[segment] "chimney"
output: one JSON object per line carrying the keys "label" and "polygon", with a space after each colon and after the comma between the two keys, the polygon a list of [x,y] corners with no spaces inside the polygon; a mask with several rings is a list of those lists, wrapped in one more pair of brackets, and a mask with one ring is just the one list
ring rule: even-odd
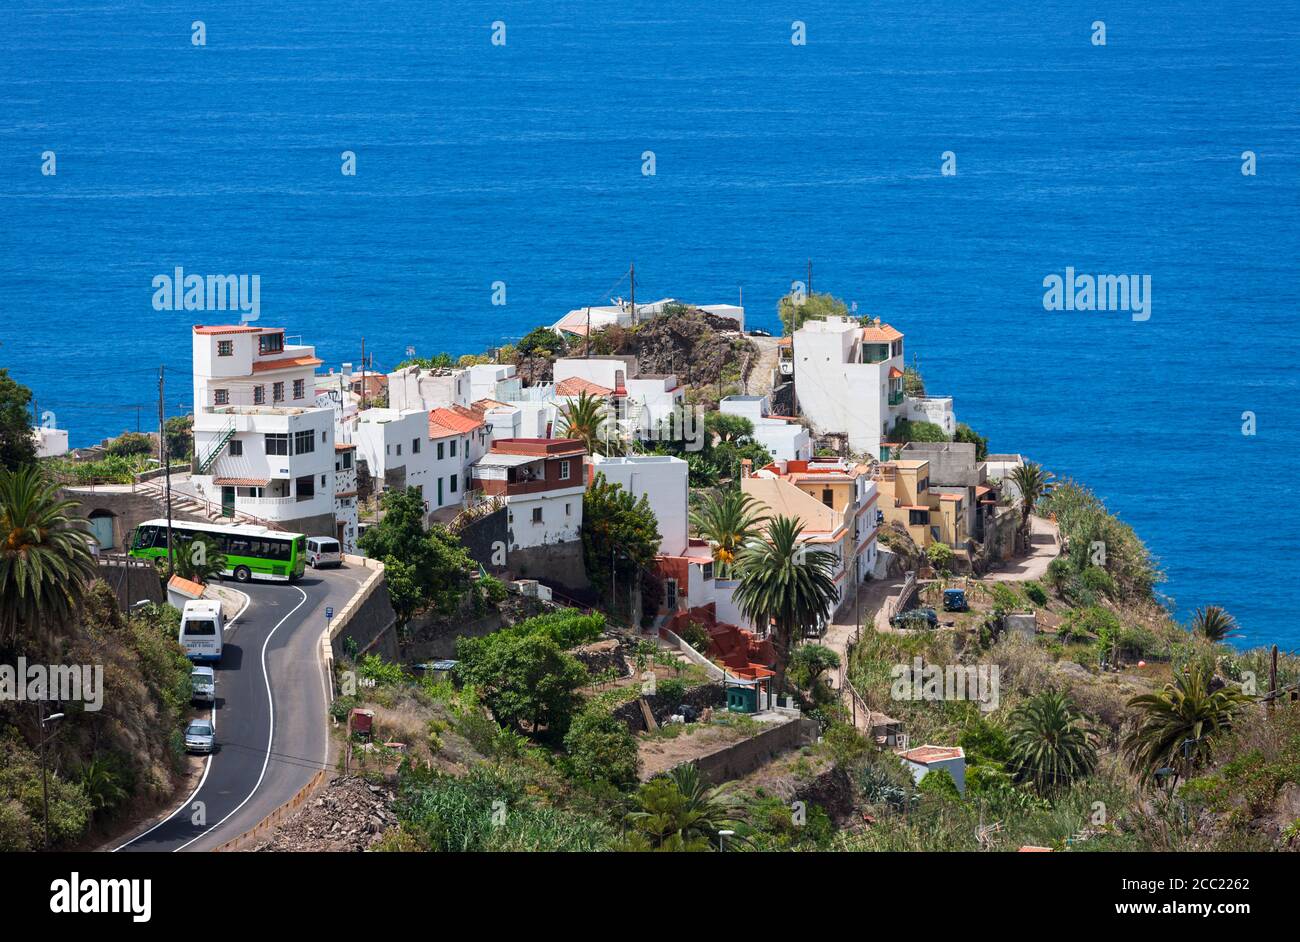
{"label": "chimney", "polygon": [[742,477],[747,478],[752,476],[752,459],[744,458],[741,463],[742,469]]}

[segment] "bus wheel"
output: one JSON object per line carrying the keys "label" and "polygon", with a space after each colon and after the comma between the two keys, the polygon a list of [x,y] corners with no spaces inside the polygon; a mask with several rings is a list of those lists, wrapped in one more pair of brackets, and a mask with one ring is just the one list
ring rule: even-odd
{"label": "bus wheel", "polygon": [[236,580],[242,583],[251,581],[251,570],[246,566],[241,565],[236,567],[234,570],[234,575]]}

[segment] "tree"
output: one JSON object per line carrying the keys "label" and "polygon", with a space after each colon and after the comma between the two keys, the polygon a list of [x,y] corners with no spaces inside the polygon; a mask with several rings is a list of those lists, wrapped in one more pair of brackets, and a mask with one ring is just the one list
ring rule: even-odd
{"label": "tree", "polygon": [[1138,722],[1124,739],[1124,750],[1135,773],[1144,775],[1162,767],[1171,767],[1183,775],[1211,758],[1215,739],[1232,729],[1237,712],[1254,698],[1238,690],[1226,686],[1212,690],[1212,667],[1197,662],[1180,672],[1158,692],[1136,696],[1127,703],[1139,712]]}
{"label": "tree", "polygon": [[746,417],[719,412],[709,412],[704,415],[704,427],[707,432],[724,442],[729,442],[752,438],[754,432],[753,423]]}
{"label": "tree", "polygon": [[925,550],[925,555],[935,570],[944,574],[951,572],[955,557],[954,551],[946,544],[937,541],[930,544]]}
{"label": "tree", "polygon": [[637,742],[625,724],[614,717],[608,709],[601,705],[593,705],[582,711],[573,722],[563,741],[575,774],[578,778],[589,781],[606,781],[621,787],[634,783],[637,779],[639,763]]}
{"label": "tree", "polygon": [[202,583],[207,583],[220,576],[227,567],[226,558],[215,539],[205,534],[195,534],[189,542],[173,554],[174,572],[183,578]]}
{"label": "tree", "polygon": [[516,348],[520,354],[525,356],[542,355],[552,357],[565,350],[565,343],[560,334],[548,327],[537,327],[531,331],[520,340]]}
{"label": "tree", "polygon": [[498,722],[537,737],[544,728],[552,738],[559,738],[567,731],[572,714],[579,701],[578,691],[587,682],[588,674],[582,663],[560,649],[556,642],[540,633],[520,634],[497,632],[486,636],[458,638],[456,645],[456,674],[464,683],[474,685]]}
{"label": "tree", "polygon": [[949,442],[949,437],[942,427],[934,423],[923,421],[914,421],[907,419],[898,419],[889,433],[890,441],[901,443],[916,442]]}
{"label": "tree", "polygon": [[0,367],[0,469],[16,470],[37,460],[36,440],[33,432],[30,411],[32,395],[29,389],[11,378],[6,369]]}
{"label": "tree", "polygon": [[710,788],[702,781],[694,762],[674,769],[666,776],[656,778],[642,786],[634,796],[635,808],[626,817],[631,832],[625,840],[626,849],[644,851],[705,851],[720,845],[720,831],[729,828],[737,811],[737,804],[726,786]]}
{"label": "tree", "polygon": [[1239,634],[1239,627],[1235,619],[1225,610],[1219,606],[1212,605],[1196,610],[1192,622],[1192,632],[1213,643],[1222,643]]}
{"label": "tree", "polygon": [[828,617],[837,597],[837,590],[833,579],[834,555],[823,550],[809,550],[801,543],[802,525],[793,517],[777,516],[767,524],[766,539],[754,540],[745,547],[737,566],[739,582],[733,597],[742,614],[761,630],[771,626],[777,662],[775,666],[777,690],[785,690],[785,674],[790,646],[796,634]]}
{"label": "tree", "polygon": [[74,515],[75,501],[59,499],[57,487],[44,479],[35,464],[18,470],[0,470],[0,647],[12,647],[15,643],[38,641],[37,632],[64,633],[72,626],[85,585],[95,576],[97,567],[89,548],[86,521]]}
{"label": "tree", "polygon": [[193,415],[175,416],[167,419],[164,424],[164,433],[166,437],[168,454],[172,461],[191,457],[193,453]]}
{"label": "tree", "polygon": [[1033,462],[1027,462],[1018,466],[1012,471],[1011,478],[1021,495],[1022,503],[1021,511],[1022,527],[1028,527],[1028,519],[1039,499],[1047,493],[1050,487],[1049,482],[1053,477],[1052,473],[1044,470],[1041,465]]}
{"label": "tree", "polygon": [[606,406],[603,400],[583,390],[578,397],[570,399],[560,410],[560,434],[566,437],[580,440],[588,453],[594,455],[607,453],[611,429],[608,419]]}
{"label": "tree", "polygon": [[616,483],[607,482],[603,473],[598,472],[583,496],[583,520],[581,532],[585,565],[590,581],[603,588],[609,586],[611,575],[626,587],[639,582],[643,573],[652,570],[661,539],[656,518],[644,493],[639,499]]}
{"label": "tree", "polygon": [[104,450],[108,455],[127,457],[144,454],[152,454],[156,451],[154,440],[147,434],[136,432],[125,432],[110,442]]}
{"label": "tree", "polygon": [[820,702],[820,695],[826,692],[822,689],[822,678],[826,671],[838,669],[841,665],[841,660],[838,654],[830,648],[820,644],[799,644],[792,652],[788,669],[788,677],[797,690],[808,692],[815,702]]}
{"label": "tree", "polygon": [[769,518],[760,512],[761,505],[751,496],[735,488],[705,498],[700,507],[689,515],[691,524],[702,538],[710,542],[716,570],[715,577],[726,577],[744,546],[759,535]]}
{"label": "tree", "polygon": [[425,511],[422,496],[413,488],[388,491],[383,498],[384,518],[361,537],[360,546],[367,555],[381,560],[393,569],[392,577],[396,594],[395,610],[408,620],[418,610],[427,609],[444,616],[454,613],[471,586],[471,576],[478,566],[455,536],[439,525],[424,530]]}
{"label": "tree", "polygon": [[926,394],[923,378],[919,371],[915,367],[909,366],[904,368],[903,388],[905,396],[912,398],[923,398]]}
{"label": "tree", "polygon": [[953,437],[954,442],[972,443],[976,445],[976,459],[983,462],[988,456],[988,439],[980,435],[966,423],[959,423]]}
{"label": "tree", "polygon": [[825,319],[831,316],[848,316],[849,310],[844,301],[827,293],[810,293],[799,302],[794,294],[783,296],[778,303],[778,312],[782,325],[784,335],[789,336],[799,329],[805,321],[812,319]]}
{"label": "tree", "polygon": [[1048,795],[1068,786],[1094,769],[1097,762],[1097,733],[1063,692],[1047,690],[1032,697],[1017,708],[1011,716],[1009,733],[1012,765],[1017,779],[1030,782],[1040,795]]}

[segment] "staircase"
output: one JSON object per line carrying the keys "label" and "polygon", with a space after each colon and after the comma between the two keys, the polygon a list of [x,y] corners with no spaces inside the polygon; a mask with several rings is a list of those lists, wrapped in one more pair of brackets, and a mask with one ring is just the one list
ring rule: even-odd
{"label": "staircase", "polygon": [[[284,531],[283,527],[276,522],[237,510],[230,517],[224,514],[221,506],[211,501],[173,488],[171,502],[173,514],[179,513],[217,523],[251,524],[265,527],[271,530]],[[160,506],[160,516],[166,512],[166,486],[158,478],[138,484],[137,491],[155,500]]]}
{"label": "staircase", "polygon": [[196,465],[196,473],[202,475],[207,473],[220,455],[229,441],[235,434],[235,424],[233,419],[220,433],[214,446]]}

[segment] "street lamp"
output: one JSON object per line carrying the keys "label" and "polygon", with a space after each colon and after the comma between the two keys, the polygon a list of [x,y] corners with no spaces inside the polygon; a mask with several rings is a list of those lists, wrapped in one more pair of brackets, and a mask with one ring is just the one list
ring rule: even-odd
{"label": "street lamp", "polygon": [[[47,716],[42,715],[40,720],[41,738],[40,748],[42,771],[44,846],[48,852],[49,846],[48,793],[48,785],[46,751],[46,724],[63,718],[64,714],[60,712]],[[42,714],[45,712],[42,704],[39,709]]]}
{"label": "street lamp", "polygon": [[735,831],[730,829],[723,829],[718,832],[719,836],[720,852],[724,852],[726,848],[726,838],[735,835]]}

